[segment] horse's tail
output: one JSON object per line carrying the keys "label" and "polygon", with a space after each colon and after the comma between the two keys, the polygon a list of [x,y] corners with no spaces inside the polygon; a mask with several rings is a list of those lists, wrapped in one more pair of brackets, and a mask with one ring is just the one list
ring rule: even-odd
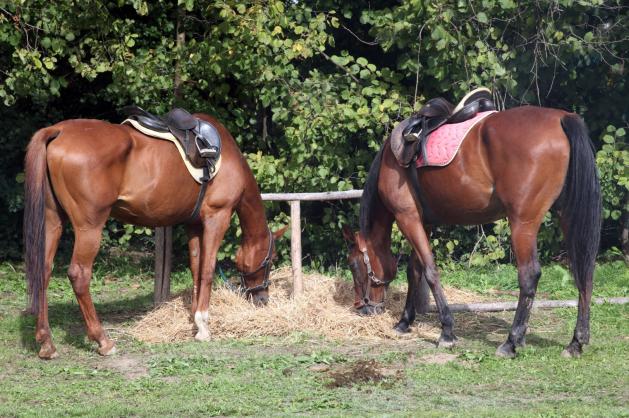
{"label": "horse's tail", "polygon": [[27,148],[25,160],[25,188],[23,233],[25,253],[25,267],[31,313],[38,313],[41,293],[44,286],[45,274],[45,267],[44,263],[45,253],[45,195],[48,184],[48,174],[46,158],[46,147],[48,142],[58,136],[60,131],[54,128],[48,127],[37,131],[33,136]]}
{"label": "horse's tail", "polygon": [[363,190],[360,203],[360,216],[359,220],[360,226],[360,230],[363,236],[368,236],[372,225],[374,216],[373,212],[379,199],[378,192],[378,183],[380,170],[385,146],[390,142],[386,141],[382,146],[373,161],[370,168]]}
{"label": "horse's tail", "polygon": [[593,274],[600,241],[602,204],[599,178],[595,161],[594,148],[588,134],[588,130],[582,118],[574,114],[569,114],[561,118],[561,125],[570,142],[570,159],[566,178],[559,202],[564,229],[566,245],[571,268],[577,288],[581,291],[591,289]]}

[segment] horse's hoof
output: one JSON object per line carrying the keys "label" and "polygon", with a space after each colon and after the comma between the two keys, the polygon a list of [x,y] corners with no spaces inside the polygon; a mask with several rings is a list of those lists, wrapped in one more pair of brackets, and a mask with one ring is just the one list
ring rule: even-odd
{"label": "horse's hoof", "polygon": [[203,342],[206,342],[211,340],[211,335],[207,332],[203,332],[199,331],[195,336],[195,340]]}
{"label": "horse's hoof", "polygon": [[398,328],[397,326],[393,328],[394,331],[396,336],[402,338],[411,338],[412,336],[410,327],[402,328]]}
{"label": "horse's hoof", "polygon": [[393,329],[396,334],[400,336],[402,336],[406,335],[410,333],[410,327],[409,325],[400,323],[401,324],[397,324]]}
{"label": "horse's hoof", "polygon": [[104,356],[108,356],[113,355],[115,354],[117,350],[116,351],[115,343],[112,341],[107,341],[107,342],[100,346],[97,351],[100,355]]}
{"label": "horse's hoof", "polygon": [[43,345],[40,350],[38,354],[39,358],[45,360],[51,360],[56,358],[60,356],[59,355],[55,347],[51,344],[49,345]]}
{"label": "horse's hoof", "polygon": [[447,335],[447,336],[442,333],[441,334],[440,338],[439,336],[439,341],[437,341],[437,348],[451,348],[455,346],[457,341],[457,340],[456,336],[452,335]]}
{"label": "horse's hoof", "polygon": [[565,358],[580,358],[582,353],[580,349],[576,347],[571,344],[571,345],[568,346],[562,351],[561,356]]}
{"label": "horse's hoof", "polygon": [[440,348],[444,349],[442,348],[448,349],[453,348],[456,344],[456,338],[448,339],[442,337],[438,340],[437,347]]}
{"label": "horse's hoof", "polygon": [[516,352],[512,344],[506,342],[501,345],[500,345],[496,351],[495,355],[498,357],[505,358],[515,358],[516,356]]}

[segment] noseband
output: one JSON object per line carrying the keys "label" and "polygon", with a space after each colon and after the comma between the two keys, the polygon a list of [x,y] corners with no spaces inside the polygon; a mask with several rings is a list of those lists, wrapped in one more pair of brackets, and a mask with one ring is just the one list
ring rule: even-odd
{"label": "noseband", "polygon": [[370,291],[372,287],[377,287],[388,286],[395,278],[387,280],[378,278],[375,274],[372,268],[368,254],[367,249],[360,249],[363,256],[363,261],[367,269],[367,281],[363,294],[361,299],[362,305],[356,308],[359,309],[365,306],[376,308],[382,308],[384,305],[384,301],[376,303],[370,300]]}
{"label": "noseband", "polygon": [[[272,264],[272,258],[274,246],[274,241],[272,233],[269,228],[269,245],[267,254],[260,264],[258,268],[250,272],[245,272],[239,271],[240,277],[240,291],[246,296],[258,291],[267,289],[269,287],[270,283],[269,277]],[[262,284],[249,288],[246,285],[246,278],[257,273],[264,268],[264,279]]]}

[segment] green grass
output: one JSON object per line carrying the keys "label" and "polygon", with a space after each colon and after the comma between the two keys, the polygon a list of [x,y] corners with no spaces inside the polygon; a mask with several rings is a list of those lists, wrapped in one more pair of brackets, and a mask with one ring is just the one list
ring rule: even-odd
{"label": "green grass", "polygon": [[[20,314],[25,302],[23,276],[20,266],[0,265],[0,416],[53,416],[66,415],[117,416],[220,416],[224,415],[287,416],[303,415],[346,416],[629,416],[629,305],[594,305],[592,312],[592,340],[581,359],[567,360],[558,355],[572,335],[576,314],[574,308],[533,312],[526,346],[514,360],[496,359],[493,354],[497,345],[504,339],[512,320],[512,312],[481,315],[457,314],[455,329],[460,344],[451,351],[436,349],[431,341],[417,339],[373,342],[338,342],[298,333],[284,338],[145,345],[125,334],[125,327],[151,308],[152,286],[150,263],[139,263],[139,268],[105,260],[96,270],[92,290],[97,309],[111,336],[117,340],[119,354],[108,358],[99,357],[84,335],[82,319],[63,268],[57,269],[50,287],[50,320],[54,339],[61,356],[53,361],[39,361],[33,339],[34,319]],[[447,271],[441,276],[446,284],[487,293],[490,289],[517,290],[515,271],[510,265],[484,269]],[[627,296],[627,267],[620,263],[606,263],[597,268],[597,296]],[[576,290],[560,265],[545,266],[539,292],[553,298],[576,297]],[[382,373],[377,382],[363,382],[355,370],[364,360],[373,360]],[[187,272],[174,273],[173,290],[182,290],[190,285]],[[337,388],[329,385],[340,375],[347,378]],[[433,314],[422,320],[437,321]],[[451,360],[439,365],[438,360]]]}

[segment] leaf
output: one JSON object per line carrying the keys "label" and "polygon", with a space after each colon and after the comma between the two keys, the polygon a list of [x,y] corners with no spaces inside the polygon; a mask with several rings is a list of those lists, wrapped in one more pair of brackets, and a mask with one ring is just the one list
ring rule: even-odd
{"label": "leaf", "polygon": [[482,23],[486,24],[488,23],[488,19],[486,14],[483,12],[479,12],[476,16],[477,20]]}

